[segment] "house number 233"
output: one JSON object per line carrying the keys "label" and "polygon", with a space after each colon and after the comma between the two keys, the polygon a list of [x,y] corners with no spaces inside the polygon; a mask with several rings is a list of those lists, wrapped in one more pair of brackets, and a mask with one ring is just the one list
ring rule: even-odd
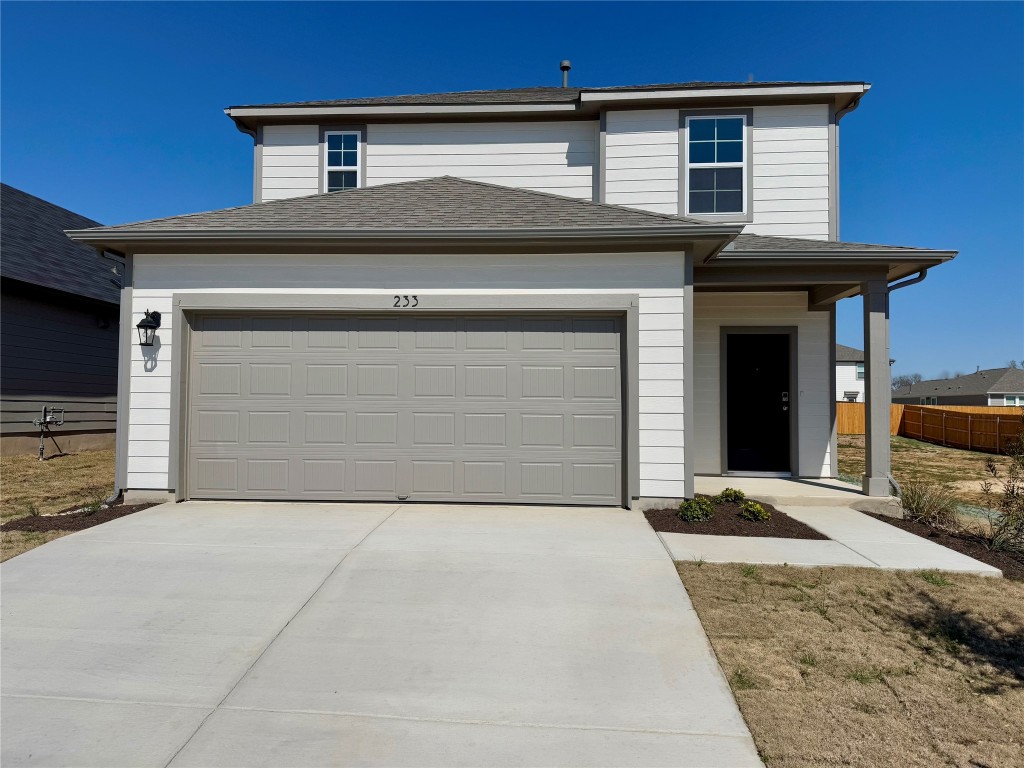
{"label": "house number 233", "polygon": [[399,307],[403,308],[410,307],[415,307],[419,305],[418,296],[414,295],[395,295],[393,307]]}

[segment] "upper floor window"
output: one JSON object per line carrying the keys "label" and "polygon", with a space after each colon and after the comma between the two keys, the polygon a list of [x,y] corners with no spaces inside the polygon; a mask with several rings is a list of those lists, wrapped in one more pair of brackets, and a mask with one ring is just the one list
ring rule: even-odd
{"label": "upper floor window", "polygon": [[1024,405],[1024,396],[1014,395],[1004,395],[1004,404],[1008,406],[1020,405]]}
{"label": "upper floor window", "polygon": [[856,363],[856,379],[862,381],[865,377],[865,363]]}
{"label": "upper floor window", "polygon": [[747,152],[745,139],[746,119],[744,115],[715,117],[687,117],[687,179],[686,214],[746,214],[745,164]]}
{"label": "upper floor window", "polygon": [[360,169],[359,133],[354,131],[338,131],[325,133],[326,150],[325,155],[325,192],[331,192],[355,188],[359,186],[361,167]]}

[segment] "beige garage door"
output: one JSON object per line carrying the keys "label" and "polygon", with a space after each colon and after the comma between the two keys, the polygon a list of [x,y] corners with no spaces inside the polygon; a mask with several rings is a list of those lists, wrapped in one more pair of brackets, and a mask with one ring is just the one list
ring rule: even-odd
{"label": "beige garage door", "polygon": [[204,315],[194,317],[189,375],[188,486],[190,498],[251,499],[466,501],[612,505],[622,503],[621,319],[609,316],[358,316],[316,314],[282,315]]}

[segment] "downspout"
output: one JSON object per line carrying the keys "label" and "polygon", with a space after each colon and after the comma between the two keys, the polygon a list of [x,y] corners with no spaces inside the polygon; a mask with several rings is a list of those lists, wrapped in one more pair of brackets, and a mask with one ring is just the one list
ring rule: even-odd
{"label": "downspout", "polygon": [[[889,286],[887,291],[891,294],[894,291],[906,287],[923,282],[926,278],[928,272],[928,268],[923,268],[913,277]],[[894,476],[890,473],[887,478],[891,487],[895,492],[897,498],[901,498],[902,490]]]}
{"label": "downspout", "polygon": [[123,391],[127,383],[121,380],[121,374],[123,366],[122,357],[124,353],[122,339],[126,329],[122,327],[124,317],[131,319],[131,306],[128,307],[127,313],[120,307],[123,296],[124,283],[127,276],[127,257],[122,261],[107,255],[107,250],[98,245],[95,249],[101,258],[117,261],[122,268],[121,272],[118,276],[119,280],[111,280],[118,288],[119,297],[118,348],[118,360],[117,364],[118,382],[116,397],[115,448],[115,465],[114,486],[112,495],[102,501],[102,506],[108,507],[115,503],[123,493],[123,489],[120,484],[119,455],[121,448],[121,431],[128,428],[124,416],[127,403],[128,393]]}

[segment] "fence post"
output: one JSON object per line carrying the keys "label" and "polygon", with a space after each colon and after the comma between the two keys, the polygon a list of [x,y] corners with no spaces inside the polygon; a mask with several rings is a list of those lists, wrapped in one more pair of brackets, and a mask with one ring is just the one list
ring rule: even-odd
{"label": "fence post", "polygon": [[[942,413],[942,443],[944,446],[947,445],[946,438],[946,411],[944,410],[940,413]],[[923,412],[922,414],[922,423],[923,421]],[[923,428],[922,431],[923,434]]]}
{"label": "fence post", "polygon": [[969,451],[972,450],[972,416],[969,412],[967,415],[967,422],[968,426],[967,431],[967,448]]}

